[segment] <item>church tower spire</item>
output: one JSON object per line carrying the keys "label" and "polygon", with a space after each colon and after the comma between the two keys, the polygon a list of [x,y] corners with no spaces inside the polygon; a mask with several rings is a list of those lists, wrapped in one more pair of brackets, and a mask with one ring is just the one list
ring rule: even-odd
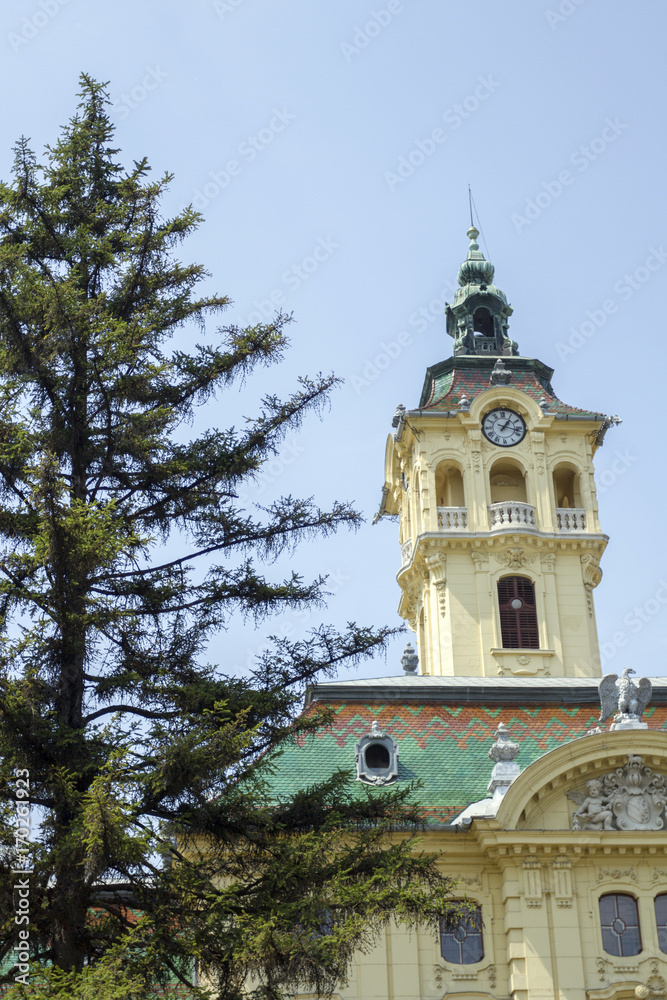
{"label": "church tower spire", "polygon": [[429,675],[594,677],[601,674],[592,591],[602,577],[598,564],[608,542],[599,525],[592,459],[614,418],[565,404],[555,395],[551,383],[553,370],[537,359],[519,356],[517,344],[508,337],[508,321],[513,311],[502,291],[493,284],[494,267],[479,250],[476,228],[469,228],[469,253],[459,269],[454,303],[447,306],[447,331],[454,340],[453,356],[428,369],[418,408],[397,411],[387,446],[384,495],[379,514],[398,515],[401,553],[399,612],[416,632],[420,673]]}

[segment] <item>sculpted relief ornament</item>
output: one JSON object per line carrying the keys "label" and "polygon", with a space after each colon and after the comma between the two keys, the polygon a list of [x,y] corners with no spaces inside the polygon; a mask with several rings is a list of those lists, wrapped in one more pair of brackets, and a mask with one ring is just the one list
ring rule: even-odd
{"label": "sculpted relief ornament", "polygon": [[653,772],[650,767],[643,765],[643,759],[636,755],[628,755],[628,764],[597,779],[588,780],[585,793],[570,792],[568,797],[577,803],[578,807],[573,816],[572,830],[599,830],[654,831],[664,829],[667,821],[665,810],[667,803],[667,777]]}
{"label": "sculpted relief ornament", "polygon": [[510,569],[520,569],[532,563],[536,559],[536,554],[525,550],[519,547],[510,547],[501,552],[493,553],[498,563],[505,566]]}

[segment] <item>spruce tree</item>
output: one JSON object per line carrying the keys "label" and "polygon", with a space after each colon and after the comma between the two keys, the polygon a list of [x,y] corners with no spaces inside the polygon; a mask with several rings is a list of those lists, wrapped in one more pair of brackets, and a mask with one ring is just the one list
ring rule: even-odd
{"label": "spruce tree", "polygon": [[[321,604],[325,580],[268,579],[266,565],[305,536],[358,526],[360,516],[343,501],[326,510],[291,495],[251,511],[238,500],[239,489],[276,452],[283,436],[327,399],[335,377],[304,378],[289,398],[266,397],[256,418],[193,436],[189,430],[195,410],[263,365],[278,363],[286,346],[284,315],[248,329],[220,325],[227,297],[196,295],[206,270],[177,260],[176,249],[201,220],[192,208],[163,219],[159,204],[171,177],[151,180],[145,159],[126,170],[118,163],[105,86],[83,75],[78,110],[39,164],[26,139],[17,143],[12,183],[0,185],[0,832],[0,958],[11,960],[18,937],[12,893],[17,775],[29,774],[29,798],[40,822],[30,852],[30,936],[33,959],[74,977],[119,960],[133,983],[191,982],[195,961],[214,996],[232,998],[251,988],[266,997],[301,988],[325,994],[344,975],[352,953],[391,918],[434,926],[447,905],[449,887],[433,859],[414,850],[420,814],[404,793],[362,792],[346,773],[284,801],[271,801],[267,790],[272,758],[285,743],[327,723],[323,714],[298,714],[304,689],[313,680],[382,648],[390,630],[316,628],[302,641],[278,640],[247,676],[230,676],[205,660],[208,641],[235,615],[260,620],[281,610]],[[180,327],[198,327],[201,344],[183,352],[171,340]]]}

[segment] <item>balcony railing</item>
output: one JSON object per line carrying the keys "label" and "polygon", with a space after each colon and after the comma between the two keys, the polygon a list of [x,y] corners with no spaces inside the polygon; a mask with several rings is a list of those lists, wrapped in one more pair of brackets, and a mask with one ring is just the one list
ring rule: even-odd
{"label": "balcony railing", "polygon": [[452,531],[467,530],[467,507],[437,507],[438,523],[438,527],[443,530]]}
{"label": "balcony railing", "polygon": [[534,507],[526,503],[513,501],[504,501],[489,505],[490,529],[499,528],[536,528]]}
{"label": "balcony railing", "polygon": [[584,509],[572,508],[557,508],[556,513],[558,530],[564,532],[569,532],[586,531],[586,515]]}
{"label": "balcony railing", "polygon": [[405,565],[410,562],[413,546],[412,539],[408,539],[401,545],[401,549],[402,565]]}

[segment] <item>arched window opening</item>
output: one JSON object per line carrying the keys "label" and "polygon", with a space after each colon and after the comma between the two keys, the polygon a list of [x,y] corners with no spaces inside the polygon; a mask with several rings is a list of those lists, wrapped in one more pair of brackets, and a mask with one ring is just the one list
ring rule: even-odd
{"label": "arched window opening", "polygon": [[437,507],[465,507],[465,501],[463,479],[462,474],[458,467],[450,463],[442,463],[437,467],[435,475]]}
{"label": "arched window opening", "polygon": [[490,473],[490,482],[491,504],[509,501],[527,503],[527,495],[525,478],[523,472],[510,461],[499,461],[494,464]]}
{"label": "arched window opening", "polygon": [[[481,961],[484,957],[481,910],[480,906],[475,905],[463,915],[456,915],[441,917],[440,924],[441,953],[444,960],[456,964],[473,964]],[[464,901],[454,901],[460,903]]]}
{"label": "arched window opening", "polygon": [[366,747],[365,756],[366,767],[370,770],[382,770],[390,767],[390,755],[387,747],[380,743],[371,743]]}
{"label": "arched window opening", "polygon": [[664,953],[667,953],[667,893],[659,894],[655,899],[655,912],[658,935],[658,942],[660,950]]}
{"label": "arched window opening", "polygon": [[493,338],[495,334],[492,313],[485,307],[481,307],[476,309],[473,315],[473,328],[475,336],[480,336]]}
{"label": "arched window opening", "polygon": [[405,489],[403,496],[403,511],[404,519],[403,528],[404,540],[411,538],[412,534],[411,500],[411,493],[409,489]]}
{"label": "arched window opening", "polygon": [[518,576],[502,577],[498,582],[498,596],[502,641],[502,648],[539,648],[539,635],[534,586],[529,578]]}
{"label": "arched window opening", "polygon": [[415,533],[418,534],[421,529],[421,511],[419,478],[419,474],[417,471],[414,476],[413,499],[414,506],[413,513],[413,523],[415,526]]}
{"label": "arched window opening", "polygon": [[600,897],[599,902],[603,949],[609,954],[620,957],[636,955],[642,951],[642,947],[637,904],[635,898],[629,894],[621,893],[609,893]]}
{"label": "arched window opening", "polygon": [[556,502],[556,507],[561,509],[572,508],[582,508],[582,503],[580,485],[580,478],[577,472],[568,466],[560,465],[554,469],[553,475],[554,491]]}

